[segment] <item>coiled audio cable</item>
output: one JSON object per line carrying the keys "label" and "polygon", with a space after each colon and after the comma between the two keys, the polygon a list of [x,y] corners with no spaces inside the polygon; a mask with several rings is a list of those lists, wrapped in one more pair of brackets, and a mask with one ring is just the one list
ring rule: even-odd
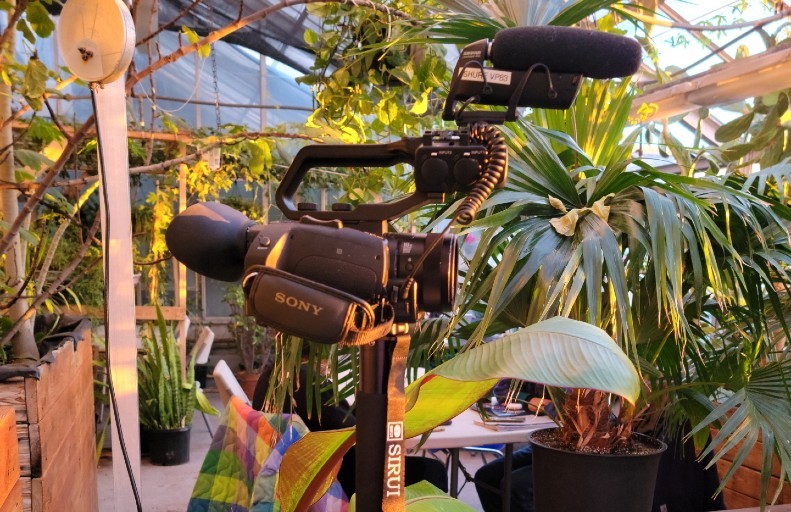
{"label": "coiled audio cable", "polygon": [[486,167],[481,177],[473,186],[470,192],[456,211],[453,218],[463,225],[468,225],[473,221],[483,203],[488,197],[502,178],[507,168],[508,162],[507,146],[500,130],[495,126],[487,124],[474,124],[470,131],[470,139],[481,144],[486,144],[487,152],[485,163]]}

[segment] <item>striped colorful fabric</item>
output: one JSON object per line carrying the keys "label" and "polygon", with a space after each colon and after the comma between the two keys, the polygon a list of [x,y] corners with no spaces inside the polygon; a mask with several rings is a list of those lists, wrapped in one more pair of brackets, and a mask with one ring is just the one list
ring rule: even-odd
{"label": "striped colorful fabric", "polygon": [[[241,400],[233,397],[220,418],[220,423],[204,461],[188,506],[188,512],[276,512],[280,510],[275,493],[280,462],[286,449],[309,431],[296,415],[273,415],[254,410]],[[346,512],[348,502],[339,484],[335,482],[321,499],[308,510],[311,512]]]}

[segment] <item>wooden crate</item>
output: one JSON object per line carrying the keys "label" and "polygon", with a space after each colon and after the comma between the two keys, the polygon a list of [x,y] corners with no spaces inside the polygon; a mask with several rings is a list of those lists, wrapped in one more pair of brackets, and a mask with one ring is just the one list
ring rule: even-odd
{"label": "wooden crate", "polygon": [[[745,508],[758,506],[760,502],[761,484],[762,450],[762,442],[759,440],[741,466],[736,471],[723,491],[725,502],[729,509]],[[772,499],[779,483],[780,467],[778,461],[774,458],[768,493],[768,500]],[[738,446],[725,454],[718,462],[718,472],[721,478],[730,467],[738,448]],[[782,504],[791,503],[791,485],[786,481],[777,503]]]}
{"label": "wooden crate", "polygon": [[16,378],[0,384],[0,406],[6,405],[14,408],[18,443],[22,501],[25,512],[42,512],[62,510],[65,504],[69,504],[69,509],[90,512],[98,511],[98,497],[96,485],[95,434],[93,395],[92,351],[89,329],[84,329],[85,337],[77,343],[77,351],[73,341],[68,340],[55,350],[54,362],[40,365],[40,378]]}

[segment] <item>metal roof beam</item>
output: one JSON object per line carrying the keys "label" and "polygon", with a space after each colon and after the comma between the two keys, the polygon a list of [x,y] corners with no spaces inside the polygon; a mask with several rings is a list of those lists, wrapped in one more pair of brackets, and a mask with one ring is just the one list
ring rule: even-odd
{"label": "metal roof beam", "polygon": [[[733,62],[735,59],[724,51],[724,50],[712,42],[703,32],[691,31],[690,34],[712,51],[725,62]],[[673,22],[683,24],[689,24],[691,23],[679,13],[673,9],[663,0],[659,4],[659,9],[667,15]]]}
{"label": "metal roof beam", "polygon": [[661,87],[649,91],[634,99],[631,117],[639,117],[638,110],[643,104],[656,105],[656,112],[646,117],[645,121],[663,119],[696,110],[701,107],[708,107],[731,104],[744,99],[766,94],[791,87],[791,47],[779,47],[760,54],[717,66],[703,73],[671,82]]}

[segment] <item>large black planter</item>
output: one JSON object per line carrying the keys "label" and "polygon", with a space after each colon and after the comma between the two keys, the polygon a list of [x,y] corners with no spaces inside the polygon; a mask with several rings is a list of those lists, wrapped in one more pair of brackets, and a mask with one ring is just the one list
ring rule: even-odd
{"label": "large black planter", "polygon": [[174,430],[147,430],[145,435],[148,441],[148,450],[151,463],[155,465],[166,466],[180,465],[189,462],[190,448],[190,426]]}
{"label": "large black planter", "polygon": [[660,441],[651,439],[658,446],[655,452],[637,455],[606,455],[571,452],[546,446],[534,438],[534,434],[530,436],[533,449],[533,479],[535,512],[651,512],[653,495],[660,458],[667,446]]}

